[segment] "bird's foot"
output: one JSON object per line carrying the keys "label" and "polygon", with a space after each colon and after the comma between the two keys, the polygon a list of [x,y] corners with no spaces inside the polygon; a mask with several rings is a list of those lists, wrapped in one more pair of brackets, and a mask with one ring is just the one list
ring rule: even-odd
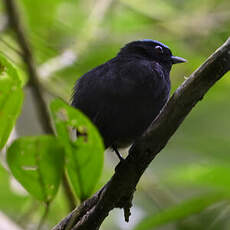
{"label": "bird's foot", "polygon": [[112,148],[116,154],[120,161],[120,162],[124,161],[124,159],[117,149],[117,147],[116,146],[112,146]]}

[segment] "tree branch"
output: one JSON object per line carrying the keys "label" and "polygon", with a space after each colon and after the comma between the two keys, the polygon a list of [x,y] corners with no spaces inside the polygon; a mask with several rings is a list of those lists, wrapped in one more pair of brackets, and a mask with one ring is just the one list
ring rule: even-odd
{"label": "tree branch", "polygon": [[129,209],[127,206],[127,201],[133,195],[136,186],[140,178],[150,163],[155,157],[165,146],[170,138],[174,133],[194,106],[201,100],[206,93],[224,74],[230,70],[230,37],[215,53],[208,58],[204,64],[200,67],[177,89],[161,112],[144,134],[132,146],[126,159],[117,166],[114,175],[106,185],[98,192],[94,196],[87,200],[79,207],[74,210],[57,225],[52,230],[94,230],[99,229],[102,223],[111,210],[117,207]]}

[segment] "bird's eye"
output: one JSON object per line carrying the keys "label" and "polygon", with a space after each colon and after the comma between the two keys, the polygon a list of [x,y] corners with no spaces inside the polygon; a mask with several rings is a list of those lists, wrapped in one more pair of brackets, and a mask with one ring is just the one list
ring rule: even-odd
{"label": "bird's eye", "polygon": [[156,53],[161,55],[162,53],[163,55],[163,48],[160,46],[155,46],[155,49]]}

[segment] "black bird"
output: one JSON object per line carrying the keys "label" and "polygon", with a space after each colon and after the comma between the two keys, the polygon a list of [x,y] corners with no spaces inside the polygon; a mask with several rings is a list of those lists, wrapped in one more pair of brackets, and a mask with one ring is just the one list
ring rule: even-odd
{"label": "black bird", "polygon": [[182,58],[174,56],[168,47],[160,42],[153,40],[145,39],[131,42],[124,46],[114,58],[84,74],[76,83],[74,90],[72,101],[72,106],[80,110],[89,117],[99,130],[104,140],[105,148],[112,147],[121,160],[122,159],[117,149],[121,147],[127,147],[139,137],[146,129],[158,114],[169,98],[170,88],[170,78],[169,76],[172,65],[178,63],[187,62]]}

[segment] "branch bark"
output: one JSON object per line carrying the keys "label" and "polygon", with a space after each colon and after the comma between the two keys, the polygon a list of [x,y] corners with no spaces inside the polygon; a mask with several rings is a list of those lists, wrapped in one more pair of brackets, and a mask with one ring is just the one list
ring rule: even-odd
{"label": "branch bark", "polygon": [[[155,157],[165,146],[170,138],[174,133],[194,106],[201,100],[207,92],[224,74],[230,70],[230,38],[215,52],[177,89],[163,109],[144,134],[132,146],[129,151],[129,154],[125,160],[119,163],[113,176],[107,184],[98,192],[94,196],[87,200],[80,206],[74,210],[58,224],[52,230],[95,230],[99,229],[102,223],[111,210],[117,207],[126,209],[126,215],[129,211],[130,202],[136,186],[140,178],[150,163]],[[127,199],[130,201],[127,204]]]}

